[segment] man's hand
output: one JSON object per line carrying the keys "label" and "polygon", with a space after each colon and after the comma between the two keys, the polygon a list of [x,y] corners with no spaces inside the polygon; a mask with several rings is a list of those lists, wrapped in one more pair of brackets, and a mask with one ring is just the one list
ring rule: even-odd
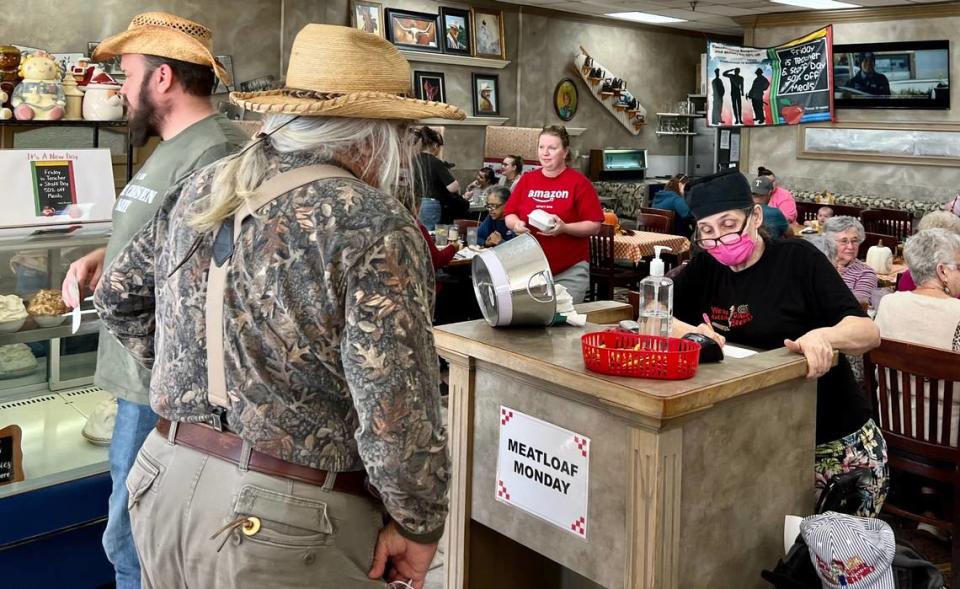
{"label": "man's hand", "polygon": [[414,589],[423,589],[426,575],[437,549],[437,544],[419,544],[403,537],[397,530],[395,522],[391,521],[380,531],[375,549],[374,560],[368,575],[371,579],[384,579],[389,583],[397,581],[409,582]]}
{"label": "man's hand", "polygon": [[[79,307],[86,291],[93,292],[99,283],[103,272],[106,250],[105,248],[99,248],[89,253],[71,264],[62,284],[62,297],[65,304],[71,308]],[[75,281],[77,285],[80,299],[75,299],[69,285]]]}

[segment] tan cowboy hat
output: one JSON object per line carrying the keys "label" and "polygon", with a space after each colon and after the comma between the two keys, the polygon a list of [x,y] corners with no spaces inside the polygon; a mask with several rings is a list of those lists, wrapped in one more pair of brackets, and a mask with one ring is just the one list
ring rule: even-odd
{"label": "tan cowboy hat", "polygon": [[212,31],[205,26],[193,21],[164,12],[155,11],[137,15],[132,20],[127,30],[101,41],[91,57],[95,61],[105,61],[122,54],[136,54],[153,55],[211,67],[219,79],[226,85],[232,84],[232,78],[212,53]]}
{"label": "tan cowboy hat", "polygon": [[259,113],[358,118],[415,120],[434,117],[458,120],[465,119],[464,111],[447,104],[410,98],[410,65],[394,46],[381,37],[343,26],[308,24],[297,34],[292,47],[284,89],[257,92],[232,92],[230,100],[242,108]]}

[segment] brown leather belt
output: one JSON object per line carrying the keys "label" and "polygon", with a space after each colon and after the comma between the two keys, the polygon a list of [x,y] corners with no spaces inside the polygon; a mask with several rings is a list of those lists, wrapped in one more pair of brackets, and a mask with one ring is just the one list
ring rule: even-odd
{"label": "brown leather belt", "polygon": [[[240,465],[243,444],[243,440],[235,434],[228,432],[221,432],[207,425],[179,422],[173,443],[187,447],[235,464]],[[252,471],[320,486],[327,480],[327,471],[287,462],[252,449],[246,468]],[[336,473],[332,491],[354,494],[370,498],[374,495],[368,490],[365,471]],[[171,425],[168,420],[160,418],[156,428],[159,433],[168,438]]]}

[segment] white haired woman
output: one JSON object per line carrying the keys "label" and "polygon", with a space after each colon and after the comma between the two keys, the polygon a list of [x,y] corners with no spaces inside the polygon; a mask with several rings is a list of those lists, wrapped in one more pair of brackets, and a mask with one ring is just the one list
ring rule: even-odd
{"label": "white haired woman", "polygon": [[[924,215],[917,227],[917,232],[936,228],[945,229],[954,233],[960,236],[960,217],[949,211],[936,211]],[[909,268],[898,277],[896,288],[897,291],[913,291],[916,287],[916,283],[913,278],[912,273]],[[956,296],[960,299],[960,293]]]}
{"label": "white haired woman", "polygon": [[430,326],[434,287],[430,257],[413,215],[393,195],[413,158],[406,122],[433,117],[464,119],[456,107],[408,98],[410,68],[397,49],[382,38],[343,27],[310,24],[299,32],[293,44],[285,89],[231,95],[241,107],[265,114],[263,134],[236,157],[209,166],[171,191],[157,215],[106,270],[95,300],[105,326],[152,371],[151,404],[162,420],[146,440],[128,479],[133,534],[141,553],[144,587],[167,586],[172,578],[183,586],[383,587],[383,580],[421,587],[445,524],[449,463],[440,411],[438,369]]}
{"label": "white haired woman", "polygon": [[863,226],[858,219],[848,216],[836,216],[827,220],[823,227],[823,234],[836,242],[838,251],[836,265],[844,282],[852,292],[861,305],[869,303],[871,295],[878,284],[877,274],[872,268],[857,258],[859,247],[866,235]]}

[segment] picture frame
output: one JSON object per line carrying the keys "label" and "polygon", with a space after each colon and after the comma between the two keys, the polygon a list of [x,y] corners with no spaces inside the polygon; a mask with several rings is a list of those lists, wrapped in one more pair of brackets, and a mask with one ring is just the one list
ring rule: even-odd
{"label": "picture frame", "polygon": [[503,15],[501,10],[474,8],[471,9],[474,41],[474,56],[506,60],[506,47],[504,35]]}
{"label": "picture frame", "polygon": [[[92,55],[101,41],[94,41],[92,42],[87,42],[87,57],[91,58],[91,63],[98,63],[103,71],[112,76],[119,81],[122,79],[123,73],[121,66],[121,56],[119,55],[115,56],[109,60],[104,62],[92,62]],[[116,78],[121,75],[120,79]]]}
{"label": "picture frame", "polygon": [[388,40],[399,48],[419,51],[440,53],[442,50],[439,32],[440,28],[440,19],[438,14],[425,13],[387,8],[385,12],[386,34]]}
{"label": "picture frame", "polygon": [[471,14],[469,10],[446,7],[440,7],[440,30],[443,38],[442,45],[443,52],[449,54],[470,56],[472,52],[473,34]]}
{"label": "picture frame", "polygon": [[500,116],[500,101],[501,97],[499,93],[498,76],[494,75],[478,74],[474,73],[472,76],[472,82],[471,91],[473,106],[473,112],[474,116]]}
{"label": "picture frame", "polygon": [[445,77],[443,72],[414,71],[414,91],[417,99],[439,102],[446,102],[445,83]]}
{"label": "picture frame", "polygon": [[554,92],[553,99],[554,108],[558,118],[565,122],[570,121],[576,114],[579,104],[579,97],[578,90],[573,80],[569,78],[563,78],[557,85]]}
{"label": "picture frame", "polygon": [[351,25],[358,30],[377,35],[381,37],[385,37],[384,19],[384,11],[381,3],[364,0],[351,0]]}

